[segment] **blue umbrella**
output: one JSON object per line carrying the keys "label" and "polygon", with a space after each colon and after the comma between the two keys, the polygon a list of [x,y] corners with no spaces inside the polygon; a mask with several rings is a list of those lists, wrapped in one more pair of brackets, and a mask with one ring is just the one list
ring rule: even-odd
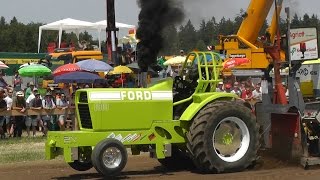
{"label": "blue umbrella", "polygon": [[71,72],[69,73],[68,73],[54,77],[54,82],[57,83],[98,83],[106,81],[98,75],[88,72]]}
{"label": "blue umbrella", "polygon": [[90,59],[86,60],[83,60],[76,63],[80,68],[81,69],[86,71],[95,72],[101,72],[112,71],[113,69],[113,67],[106,63],[100,60]]}

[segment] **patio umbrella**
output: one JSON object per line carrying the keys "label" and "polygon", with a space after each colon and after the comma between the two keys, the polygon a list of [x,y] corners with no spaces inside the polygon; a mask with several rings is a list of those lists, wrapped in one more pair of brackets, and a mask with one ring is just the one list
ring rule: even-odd
{"label": "patio umbrella", "polygon": [[27,66],[23,67],[18,70],[19,74],[24,77],[31,77],[46,76],[51,74],[51,70],[47,67],[40,64],[34,64]]}
{"label": "patio umbrella", "polygon": [[137,62],[132,62],[134,63],[127,64],[126,66],[132,69],[140,69],[140,68]]}
{"label": "patio umbrella", "polygon": [[64,64],[66,65],[59,66],[53,73],[54,76],[56,76],[71,72],[80,71],[80,67],[76,64]]}
{"label": "patio umbrella", "polygon": [[23,68],[23,67],[31,65],[37,64],[39,63],[24,63],[26,64],[22,64],[19,68]]}
{"label": "patio umbrella", "polygon": [[162,64],[165,66],[172,65],[170,66],[176,65],[180,65],[184,63],[186,59],[186,57],[184,56],[175,56],[177,57],[172,57],[174,58],[169,59]]}
{"label": "patio umbrella", "polygon": [[115,67],[114,70],[109,72],[110,75],[119,74],[121,74],[122,87],[123,87],[123,83],[122,74],[128,74],[133,72],[130,68],[126,66],[120,66],[122,65]]}
{"label": "patio umbrella", "polygon": [[111,72],[110,70],[109,74],[123,74],[132,73],[133,72],[130,68],[126,66],[121,66],[122,65],[115,67]]}
{"label": "patio umbrella", "polygon": [[56,76],[54,78],[54,82],[57,83],[90,83],[90,84],[98,82],[104,82],[104,79],[99,76],[99,75],[88,72],[83,72],[78,71],[74,72],[70,72],[62,75]]}
{"label": "patio umbrella", "polygon": [[113,70],[113,67],[106,63],[102,61],[93,59],[89,59],[87,60],[83,60],[76,63],[82,70],[93,72],[104,72]]}
{"label": "patio umbrella", "polygon": [[0,62],[0,69],[5,69],[10,68],[8,66],[1,61]]}

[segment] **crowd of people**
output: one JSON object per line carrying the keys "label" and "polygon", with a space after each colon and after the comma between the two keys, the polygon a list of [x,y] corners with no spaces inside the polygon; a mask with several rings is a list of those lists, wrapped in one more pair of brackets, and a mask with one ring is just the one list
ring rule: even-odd
{"label": "crowd of people", "polygon": [[[236,81],[233,83],[229,82],[223,83],[224,82],[219,82],[216,89],[216,92],[222,92],[233,93],[245,101],[246,101],[253,105],[258,102],[261,102],[262,100],[262,91],[261,82],[255,83],[252,82],[250,77],[245,81],[240,81],[242,82]],[[286,93],[285,94],[288,99],[289,96],[289,92],[287,87],[285,83],[282,83],[284,89]]]}
{"label": "crowd of people", "polygon": [[[57,90],[51,87],[46,89],[45,94],[41,95],[38,89],[33,82],[28,82],[27,88],[23,89],[9,86],[5,87],[0,87],[0,111],[4,111],[17,110],[23,113],[28,109],[52,109],[59,108],[64,109],[74,105],[74,93],[70,93],[69,89],[66,85],[66,88]],[[26,129],[26,137],[35,137],[38,130],[41,131],[43,136],[47,135],[48,130],[65,130],[65,124],[67,119],[73,118],[66,115],[26,115],[22,116],[0,116],[0,138],[3,139],[13,137],[22,137],[22,133],[23,129]],[[59,125],[56,128],[55,125]]]}
{"label": "crowd of people", "polygon": [[243,81],[239,82],[237,81],[233,83],[227,82],[228,83],[219,82],[217,88],[216,87],[216,92],[222,92],[233,93],[237,95],[242,99],[249,102],[253,103],[262,101],[262,94],[261,83],[255,83],[257,84],[252,83],[250,79],[246,80],[248,81]]}

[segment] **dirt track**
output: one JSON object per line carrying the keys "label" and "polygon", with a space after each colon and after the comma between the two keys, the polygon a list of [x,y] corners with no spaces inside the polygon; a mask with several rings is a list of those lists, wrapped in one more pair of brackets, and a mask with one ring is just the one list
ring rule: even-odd
{"label": "dirt track", "polygon": [[[118,179],[181,179],[185,180],[190,179],[204,179],[225,180],[234,179],[238,180],[243,179],[247,180],[248,179],[269,179],[273,180],[284,179],[292,180],[294,179],[313,180],[320,179],[320,168],[316,167],[309,170],[305,170],[297,164],[289,164],[275,159],[271,157],[263,157],[263,163],[259,164],[253,169],[244,172],[227,174],[217,174],[203,175],[188,171],[181,171],[169,172],[162,168],[156,159],[151,159],[145,155],[140,156],[130,156],[126,167],[121,175]],[[0,165],[0,179],[3,180],[21,179],[25,180],[30,179],[86,179],[103,179],[94,169],[92,169],[86,172],[79,172],[72,169],[61,160],[53,160],[51,161],[43,161],[23,163]]]}

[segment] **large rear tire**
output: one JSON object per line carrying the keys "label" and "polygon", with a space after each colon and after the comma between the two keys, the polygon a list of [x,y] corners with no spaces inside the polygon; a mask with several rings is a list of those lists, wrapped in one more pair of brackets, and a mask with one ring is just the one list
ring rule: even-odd
{"label": "large rear tire", "polygon": [[195,164],[200,171],[204,173],[211,173],[234,172],[241,171],[249,167],[256,159],[259,146],[259,127],[254,116],[248,108],[241,104],[229,101],[218,101],[207,105],[198,113],[190,127],[187,137],[188,142],[187,146],[190,153]]}

